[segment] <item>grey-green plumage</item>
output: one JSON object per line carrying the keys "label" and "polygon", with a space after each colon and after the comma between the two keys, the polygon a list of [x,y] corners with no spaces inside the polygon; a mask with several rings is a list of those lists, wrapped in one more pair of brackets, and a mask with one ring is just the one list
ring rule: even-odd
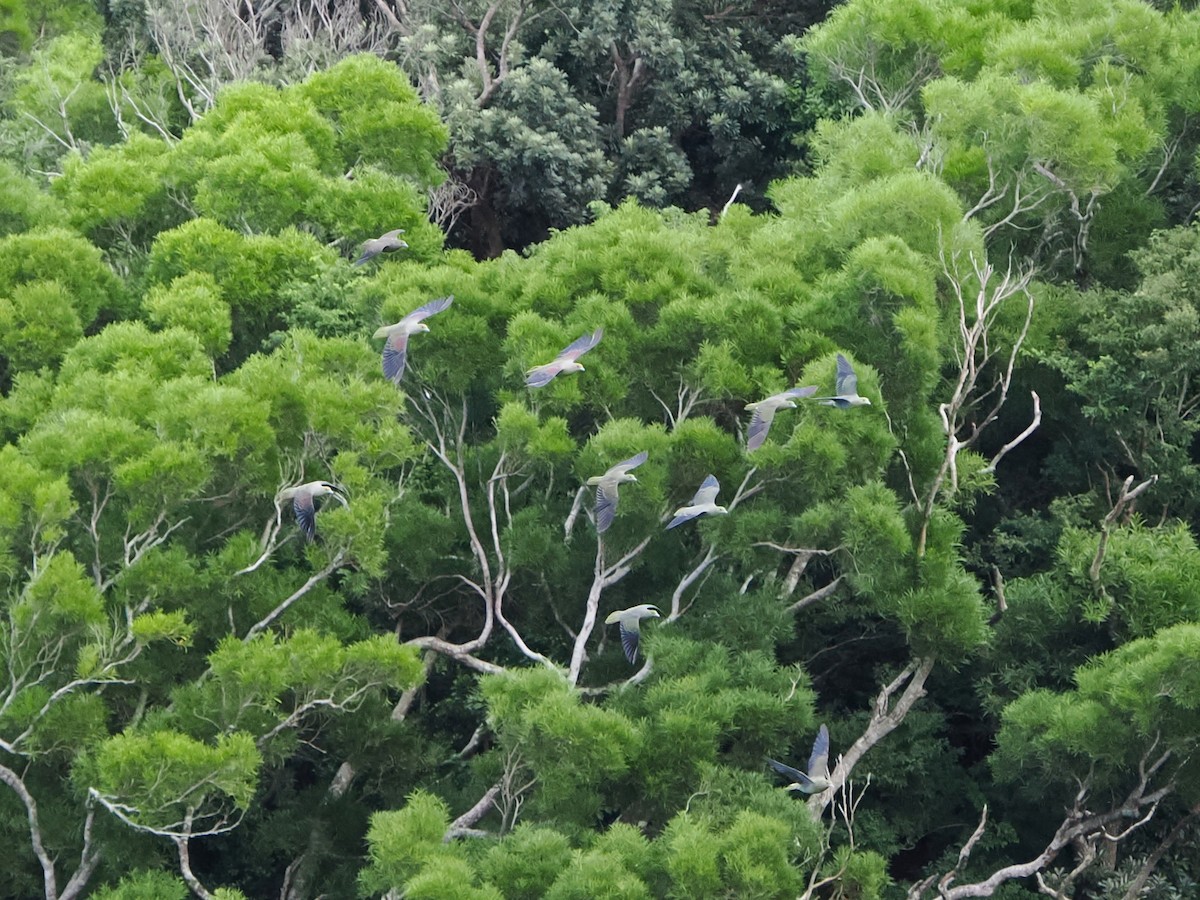
{"label": "grey-green plumage", "polygon": [[835,385],[835,395],[815,398],[816,402],[825,405],[834,406],[840,409],[846,409],[857,406],[871,405],[870,399],[859,395],[857,391],[857,376],[851,364],[843,354],[837,353],[837,371]]}
{"label": "grey-green plumage", "polygon": [[297,522],[309,541],[315,540],[316,535],[315,520],[316,510],[315,499],[322,497],[331,497],[346,507],[348,504],[339,487],[327,481],[315,481],[283,489],[278,496],[279,500],[292,500],[294,512]]}
{"label": "grey-green plumage", "polygon": [[768,759],[768,763],[780,774],[789,779],[790,783],[784,789],[809,794],[820,793],[831,786],[828,767],[829,743],[829,734],[826,726],[821,724],[808,763],[808,772],[805,773],[772,759]]}
{"label": "grey-green plumage", "polygon": [[657,618],[661,615],[656,606],[649,604],[643,604],[610,613],[605,620],[606,624],[618,623],[625,655],[630,663],[634,664],[637,658],[640,640],[640,621],[645,618]]}
{"label": "grey-green plumage", "polygon": [[795,387],[781,393],[770,396],[760,401],[747,404],[745,408],[754,412],[748,428],[746,450],[753,451],[764,443],[776,412],[782,408],[795,408],[797,399],[809,397],[818,390],[817,386],[807,386],[805,387]]}
{"label": "grey-green plumage", "polygon": [[677,509],[671,522],[666,526],[668,530],[672,529],[683,523],[704,515],[723,515],[728,513],[727,507],[715,505],[715,500],[720,488],[719,482],[711,473],[704,480],[689,504]]}
{"label": "grey-green plumage", "polygon": [[526,385],[532,388],[544,387],[560,374],[585,371],[583,364],[578,363],[578,358],[596,347],[604,335],[604,330],[601,326],[592,333],[578,338],[565,348],[549,363],[533,367],[527,372]]}
{"label": "grey-green plumage", "polygon": [[602,475],[589,478],[586,484],[596,487],[596,528],[598,533],[604,533],[611,525],[614,519],[618,500],[618,489],[620,484],[638,481],[635,475],[630,474],[631,470],[643,464],[648,457],[648,452],[642,451],[636,455],[611,467]]}
{"label": "grey-green plumage", "polygon": [[352,265],[360,266],[382,253],[408,248],[408,244],[398,236],[404,233],[404,229],[394,229],[376,238],[365,241],[362,246],[362,254]]}
{"label": "grey-green plumage", "polygon": [[385,376],[399,387],[406,365],[408,340],[411,335],[430,331],[429,327],[424,324],[424,319],[444,311],[450,307],[454,299],[453,294],[430,301],[408,314],[395,324],[381,327],[373,334],[375,338],[387,338],[382,353],[382,369]]}

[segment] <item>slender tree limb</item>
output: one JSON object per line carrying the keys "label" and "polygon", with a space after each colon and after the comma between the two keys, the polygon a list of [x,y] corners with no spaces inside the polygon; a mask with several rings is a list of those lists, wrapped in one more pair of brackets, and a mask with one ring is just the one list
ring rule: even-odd
{"label": "slender tree limb", "polygon": [[595,627],[601,596],[604,589],[621,581],[632,569],[633,562],[649,545],[652,535],[647,536],[612,565],[604,565],[604,535],[597,535],[597,547],[594,568],[594,575],[585,606],[584,619],[575,637],[567,677],[572,687],[577,684],[586,656],[586,645]]}
{"label": "slender tree limb", "polygon": [[27,788],[23,780],[16,772],[0,763],[0,781],[7,785],[18,797],[25,808],[31,847],[42,869],[44,889],[47,900],[59,900],[54,863],[44,846],[36,801]]}
{"label": "slender tree limb", "polygon": [[995,472],[1000,461],[1012,450],[1023,442],[1037,430],[1041,423],[1042,413],[1039,395],[1035,391],[1031,391],[1034,409],[1030,424],[1018,435],[1000,448],[983,471],[987,473]]}
{"label": "slender tree limb", "polygon": [[[1122,802],[1102,813],[1095,813],[1086,808],[1090,778],[1082,783],[1071,807],[1044,850],[1028,862],[1009,865],[996,870],[983,880],[975,883],[951,887],[957,867],[938,881],[938,895],[944,900],[991,896],[1002,884],[1015,879],[1039,876],[1065,847],[1080,843],[1087,854],[1088,843],[1103,839],[1119,841],[1151,818],[1163,799],[1175,791],[1173,780],[1153,791],[1149,790],[1150,782],[1172,755],[1170,750],[1164,751],[1151,764],[1147,765],[1157,746],[1157,738],[1138,763],[1139,777],[1137,783]],[[909,892],[909,900],[918,900],[933,882],[927,879],[915,885]],[[1114,836],[1108,833],[1107,826],[1136,817],[1137,821]],[[973,846],[986,823],[982,821],[968,842]],[[1083,871],[1078,867],[1067,878],[1074,879]],[[1045,885],[1045,878],[1039,878],[1039,885]],[[964,856],[960,851],[960,863]]]}
{"label": "slender tree limb", "polygon": [[1112,602],[1101,580],[1101,571],[1113,525],[1123,516],[1137,498],[1147,491],[1158,479],[1158,475],[1152,475],[1131,489],[1135,477],[1131,475],[1126,478],[1112,507],[1101,523],[1099,540],[1096,551],[1088,571],[1090,583],[1098,599]]}
{"label": "slender tree limb", "polygon": [[834,594],[842,581],[845,575],[840,575],[828,584],[810,593],[803,598],[795,602],[788,607],[787,611],[793,614],[797,613],[807,607],[826,599]]}
{"label": "slender tree limb", "polygon": [[724,205],[718,217],[718,221],[723,220],[726,214],[736,200],[743,188],[743,184],[739,181],[736,185],[731,195]]}
{"label": "slender tree limb", "polygon": [[491,786],[484,794],[478,802],[452,822],[448,828],[443,838],[443,843],[449,843],[457,837],[466,836],[474,836],[478,833],[472,827],[495,806],[495,802],[503,787],[502,781]]}
{"label": "slender tree limb", "polygon": [[716,550],[715,546],[711,545],[707,548],[705,555],[695,567],[681,578],[673,592],[671,599],[670,612],[663,622],[668,624],[678,619],[683,614],[682,598],[685,591],[711,567],[720,557]]}
{"label": "slender tree limb", "polygon": [[[855,766],[866,753],[901,724],[914,704],[925,694],[924,685],[935,664],[935,658],[931,656],[920,660],[913,660],[891,682],[881,689],[875,700],[873,712],[863,733],[839,759],[829,776],[830,788],[809,798],[808,805],[815,817],[819,817],[848,779]],[[903,690],[893,704],[892,697],[903,685]]]}
{"label": "slender tree limb", "polygon": [[1165,854],[1183,834],[1188,825],[1200,815],[1200,802],[1191,807],[1187,813],[1179,819],[1155,849],[1149,854],[1125,893],[1122,900],[1136,900],[1141,894],[1156,866]]}
{"label": "slender tree limb", "polygon": [[307,594],[315,586],[329,577],[336,569],[340,567],[346,555],[345,549],[341,549],[334,556],[322,569],[312,575],[305,583],[249,629],[244,637],[242,642],[247,642],[263,631],[282,615],[297,601]]}
{"label": "slender tree limb", "polygon": [[180,870],[185,882],[195,895],[203,900],[212,900],[213,895],[203,886],[192,870],[190,862],[189,833],[193,810],[189,808],[185,822],[185,834],[175,837],[174,842],[177,848]]}

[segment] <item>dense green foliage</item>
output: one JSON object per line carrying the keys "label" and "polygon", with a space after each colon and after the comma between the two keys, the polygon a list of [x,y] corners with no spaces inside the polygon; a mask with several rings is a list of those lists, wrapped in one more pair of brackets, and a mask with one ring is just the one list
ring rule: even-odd
{"label": "dense green foliage", "polygon": [[[1200,489],[1195,425],[1200,408],[1199,13],[1127,1],[849,0],[809,31],[809,12],[774,4],[426,2],[319,13],[303,4],[148,3],[0,0],[0,897],[599,898],[1002,896],[1187,897],[1197,889]],[[746,451],[747,403],[800,384],[831,395],[839,354],[851,361],[867,404],[844,410],[809,399],[779,410],[764,446]],[[412,337],[399,386],[382,377],[375,329],[447,294],[455,300]],[[830,789],[807,798],[782,789],[766,758],[803,767],[822,722],[831,734]],[[598,536],[589,478],[644,450],[611,528]],[[318,480],[339,485],[347,505],[318,501],[315,542],[305,541],[283,489]],[[583,370],[530,390],[522,374],[601,327]],[[663,528],[710,473],[730,514]],[[651,603],[633,668],[607,613]],[[402,227],[408,248],[353,267],[362,240]]]}

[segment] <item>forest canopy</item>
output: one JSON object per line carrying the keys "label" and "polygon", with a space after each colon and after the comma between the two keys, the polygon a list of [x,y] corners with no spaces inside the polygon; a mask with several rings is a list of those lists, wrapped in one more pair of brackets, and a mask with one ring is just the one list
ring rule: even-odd
{"label": "forest canopy", "polygon": [[1200,877],[1200,547],[1196,433],[1200,396],[1200,12],[1127,0],[852,0],[839,4],[475,0],[397,3],[0,0],[0,897],[22,898],[738,898],[1193,897]]}

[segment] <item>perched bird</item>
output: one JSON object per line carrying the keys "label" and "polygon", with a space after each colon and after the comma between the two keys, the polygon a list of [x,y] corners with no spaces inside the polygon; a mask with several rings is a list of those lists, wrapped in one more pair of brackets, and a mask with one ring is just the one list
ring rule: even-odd
{"label": "perched bird", "polygon": [[603,328],[598,328],[590,335],[582,336],[561,351],[555,359],[549,363],[534,367],[527,372],[526,385],[536,389],[545,386],[559,374],[585,371],[584,367],[576,361],[580,357],[595,347],[603,336]]}
{"label": "perched bird", "polygon": [[754,412],[749,425],[746,447],[747,451],[753,451],[764,443],[776,412],[782,408],[796,408],[795,400],[811,396],[819,389],[816,385],[805,387],[796,387],[753,403],[747,404],[745,408]]}
{"label": "perched bird", "polygon": [[637,482],[637,478],[629,472],[644,463],[648,457],[647,451],[642,451],[633,457],[611,467],[602,475],[589,478],[586,484],[596,487],[596,531],[603,534],[611,525],[614,519],[618,500],[618,488],[621,483]]}
{"label": "perched bird", "polygon": [[446,297],[432,300],[408,314],[395,324],[379,328],[374,334],[375,338],[387,337],[382,353],[382,367],[384,375],[398,386],[405,370],[408,338],[413,334],[430,331],[429,327],[422,320],[448,309],[455,298],[451,295]]}
{"label": "perched bird", "polygon": [[316,535],[315,522],[316,507],[314,502],[315,498],[329,496],[348,507],[348,503],[337,486],[325,481],[315,481],[284,489],[278,496],[279,500],[292,499],[293,509],[297,522],[309,541],[314,540]]}
{"label": "perched bird", "polygon": [[819,793],[830,787],[828,764],[829,744],[829,734],[826,726],[821,724],[808,763],[808,774],[769,758],[768,763],[780,774],[792,781],[784,789],[790,791],[797,791],[807,794]]}
{"label": "perched bird", "polygon": [[635,663],[638,653],[640,638],[640,621],[644,618],[660,618],[660,613],[654,605],[642,604],[627,609],[614,611],[607,616],[605,620],[606,624],[618,623],[623,647],[626,656],[631,664]]}
{"label": "perched bird", "polygon": [[677,509],[671,522],[667,526],[667,530],[672,529],[683,523],[704,515],[723,515],[728,513],[727,509],[714,503],[720,487],[719,483],[715,476],[710,474],[704,480],[689,504]]}
{"label": "perched bird", "polygon": [[835,406],[841,409],[864,405],[871,405],[870,399],[857,394],[857,376],[849,361],[842,354],[837,353],[836,396],[819,397],[815,400],[824,405]]}
{"label": "perched bird", "polygon": [[404,233],[404,229],[394,229],[376,238],[367,240],[362,244],[363,249],[362,254],[352,265],[356,266],[362,265],[382,253],[408,248],[408,244],[398,236]]}

